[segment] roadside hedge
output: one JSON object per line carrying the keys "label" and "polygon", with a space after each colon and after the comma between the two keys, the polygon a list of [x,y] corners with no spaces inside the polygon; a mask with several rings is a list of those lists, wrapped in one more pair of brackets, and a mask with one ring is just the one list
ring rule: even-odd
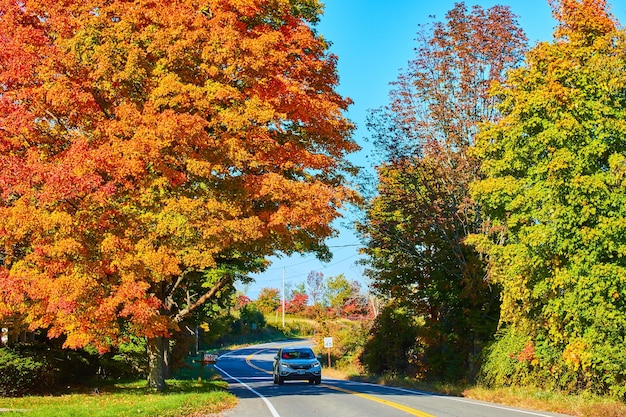
{"label": "roadside hedge", "polygon": [[58,377],[58,373],[46,357],[44,356],[37,357],[20,351],[7,348],[0,348],[0,396],[8,397],[12,397],[43,393],[52,386],[56,386]]}

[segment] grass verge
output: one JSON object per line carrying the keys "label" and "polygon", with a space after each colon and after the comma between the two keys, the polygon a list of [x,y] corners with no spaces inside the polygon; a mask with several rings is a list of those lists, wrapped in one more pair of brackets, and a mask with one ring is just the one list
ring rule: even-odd
{"label": "grass verge", "polygon": [[621,417],[626,416],[626,404],[615,399],[588,394],[572,395],[559,392],[545,391],[527,387],[523,388],[510,387],[495,389],[488,389],[480,387],[467,388],[463,393],[465,397],[519,407],[553,412],[582,417]]}
{"label": "grass verge", "polygon": [[168,387],[164,393],[156,393],[146,388],[146,381],[140,381],[101,386],[86,393],[75,393],[57,396],[37,396],[18,398],[3,398],[0,407],[16,411],[3,413],[8,416],[15,415],[34,417],[103,417],[118,416],[169,417],[199,417],[217,413],[225,409],[234,407],[237,401],[236,397],[226,391],[227,384],[222,381],[212,381],[168,380]]}

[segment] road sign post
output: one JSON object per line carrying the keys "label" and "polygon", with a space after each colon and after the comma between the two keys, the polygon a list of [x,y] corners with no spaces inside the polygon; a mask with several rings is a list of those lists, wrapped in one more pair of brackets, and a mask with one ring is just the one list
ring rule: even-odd
{"label": "road sign post", "polygon": [[333,338],[331,337],[324,337],[324,346],[327,350],[328,360],[328,366],[330,369],[331,365],[330,350],[333,346]]}

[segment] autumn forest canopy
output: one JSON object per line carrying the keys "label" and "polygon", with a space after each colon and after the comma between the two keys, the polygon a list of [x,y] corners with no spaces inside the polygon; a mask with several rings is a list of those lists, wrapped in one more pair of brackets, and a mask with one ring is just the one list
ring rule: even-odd
{"label": "autumn forest canopy", "polygon": [[[376,193],[366,200],[357,193],[357,170],[346,158],[360,148],[352,137],[354,126],[346,116],[351,100],[338,94],[337,58],[315,26],[324,8],[317,0],[262,0],[84,1],[0,0],[0,318],[63,341],[65,348],[95,347],[102,353],[136,336],[147,339],[151,386],[163,389],[170,337],[187,322],[210,316],[230,302],[235,283],[267,267],[267,258],[275,254],[314,253],[326,260],[330,254],[324,240],[338,233],[332,226],[346,205],[362,205],[364,214],[356,227],[362,238],[370,290],[385,306],[373,323],[365,357],[372,373],[398,372],[421,379],[476,380],[493,386],[530,384],[545,388],[626,396],[626,76],[626,34],[604,0],[549,0],[557,24],[552,41],[530,46],[509,6],[470,7],[458,2],[442,20],[419,26],[414,57],[391,86],[388,105],[371,111],[366,123],[376,150]],[[392,346],[386,344],[392,334],[404,335]]]}

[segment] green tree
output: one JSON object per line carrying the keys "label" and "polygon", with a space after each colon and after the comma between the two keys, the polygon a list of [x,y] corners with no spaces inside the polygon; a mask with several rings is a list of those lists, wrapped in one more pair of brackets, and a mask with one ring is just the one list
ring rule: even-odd
{"label": "green tree", "polygon": [[361,357],[362,362],[368,371],[375,374],[396,373],[403,375],[419,375],[419,353],[416,348],[419,324],[414,315],[402,308],[389,304],[383,308],[380,314],[376,317],[371,330],[371,336],[365,344]]}
{"label": "green tree", "polygon": [[480,175],[478,161],[466,152],[473,143],[479,123],[495,119],[498,115],[493,108],[494,98],[487,95],[491,83],[504,77],[505,71],[520,64],[525,48],[525,38],[508,7],[498,6],[485,10],[477,6],[470,11],[459,2],[446,16],[446,21],[423,27],[418,34],[416,57],[394,85],[389,106],[372,113],[369,122],[377,149],[381,150],[383,162],[378,167],[378,195],[370,201],[364,222],[358,227],[366,238],[367,272],[373,282],[373,289],[378,296],[424,319],[421,341],[429,353],[420,357],[432,378],[455,379],[466,375],[476,360],[477,348],[494,334],[498,320],[498,289],[485,280],[484,263],[473,248],[465,244],[465,237],[482,228],[480,209],[469,197],[469,184]]}
{"label": "green tree", "polygon": [[325,301],[328,306],[333,310],[336,315],[340,315],[346,302],[352,297],[352,284],[347,280],[343,274],[338,275],[333,277],[329,277],[326,281]]}
{"label": "green tree", "polygon": [[246,329],[252,329],[256,325],[258,329],[265,327],[266,323],[265,317],[263,313],[257,306],[255,303],[248,303],[241,308],[240,311],[239,325]]}
{"label": "green tree", "polygon": [[280,304],[280,293],[278,289],[274,288],[268,288],[266,287],[261,290],[256,301],[254,303],[259,310],[264,313],[270,313],[275,312],[279,308]]}
{"label": "green tree", "polygon": [[[480,157],[486,178],[473,184],[473,193],[490,222],[487,234],[472,238],[477,247],[489,256],[489,275],[503,287],[501,326],[507,328],[489,360],[497,362],[507,355],[527,361],[525,369],[513,368],[508,376],[513,381],[520,380],[520,372],[528,372],[536,384],[571,389],[587,389],[602,393],[612,393],[623,398],[626,394],[626,256],[626,100],[626,79],[623,72],[626,65],[626,36],[609,13],[606,1],[551,1],[558,24],[553,42],[539,44],[528,54],[526,66],[510,73],[508,79],[495,90],[504,118],[485,127],[476,144],[476,155]],[[521,338],[527,342],[510,343]]]}
{"label": "green tree", "polygon": [[301,282],[297,284],[288,292],[290,293],[290,297],[288,298],[293,298],[294,296],[301,295],[306,295],[306,286],[305,282]]}

